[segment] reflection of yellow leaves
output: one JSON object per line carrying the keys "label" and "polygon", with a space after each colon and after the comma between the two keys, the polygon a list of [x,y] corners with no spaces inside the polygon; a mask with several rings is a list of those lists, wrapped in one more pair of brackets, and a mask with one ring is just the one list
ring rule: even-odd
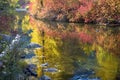
{"label": "reflection of yellow leaves", "polygon": [[88,56],[92,50],[92,47],[91,46],[86,44],[83,48],[84,51]]}
{"label": "reflection of yellow leaves", "polygon": [[96,50],[100,52],[97,52],[97,57],[99,65],[100,64],[104,61],[105,55],[105,53],[103,49],[99,46],[97,46],[97,49],[99,50]]}
{"label": "reflection of yellow leaves", "polygon": [[52,55],[53,54],[58,56],[59,54],[57,47],[57,44],[55,40],[53,39],[48,38],[47,40],[46,38],[46,42],[45,47],[51,54]]}
{"label": "reflection of yellow leaves", "polygon": [[37,67],[36,72],[37,70],[38,77],[42,75],[42,69],[39,65],[41,64],[38,64]]}
{"label": "reflection of yellow leaves", "polygon": [[98,64],[102,67],[98,68],[98,70],[97,75],[102,76],[102,80],[109,80],[109,79],[111,75],[111,80],[115,80],[115,77],[117,73],[118,65],[119,63],[117,62],[119,62],[117,58],[112,55],[112,53],[109,53],[102,48],[103,47],[97,46],[97,50],[98,48],[97,52],[97,56]]}
{"label": "reflection of yellow leaves", "polygon": [[32,37],[31,41],[33,42],[40,43],[41,42],[40,39],[40,34],[38,30],[36,29],[34,29],[31,35],[32,35]]}

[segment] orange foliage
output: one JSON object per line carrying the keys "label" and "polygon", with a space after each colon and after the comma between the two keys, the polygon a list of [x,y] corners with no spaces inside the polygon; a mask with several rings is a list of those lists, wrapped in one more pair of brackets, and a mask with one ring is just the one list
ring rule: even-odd
{"label": "orange foliage", "polygon": [[101,33],[103,34],[100,33],[98,35],[97,33],[96,42],[94,42],[98,45],[102,46],[102,47],[108,51],[113,53],[117,55],[120,55],[119,50],[120,52],[120,34],[114,35],[108,35],[108,33],[103,33],[105,34]]}
{"label": "orange foliage", "polygon": [[[44,3],[44,7],[38,12],[40,12],[39,14],[43,13],[41,14],[46,15],[51,14],[53,15],[48,16],[46,16],[51,18],[50,16],[55,16],[54,19],[56,20],[61,18],[57,18],[60,14],[62,16],[66,15],[69,20],[67,21],[74,22],[81,22],[81,20],[85,22],[85,23],[94,22],[94,23],[99,22],[103,22],[105,23],[106,21],[115,20],[120,20],[120,1],[118,0],[44,0],[43,3]],[[56,18],[58,19],[55,19]]]}

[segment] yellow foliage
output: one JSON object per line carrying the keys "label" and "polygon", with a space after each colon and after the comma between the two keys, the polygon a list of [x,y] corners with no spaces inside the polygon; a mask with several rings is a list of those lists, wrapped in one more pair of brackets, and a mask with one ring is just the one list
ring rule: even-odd
{"label": "yellow foliage", "polygon": [[101,77],[102,79],[103,80],[109,80],[110,76],[111,78],[111,80],[115,80],[115,78],[116,76],[119,63],[117,62],[119,62],[117,58],[112,55],[112,53],[109,53],[105,51],[102,47],[98,46],[97,49],[98,49],[97,52],[97,57],[98,63],[100,67],[97,68],[97,75]]}

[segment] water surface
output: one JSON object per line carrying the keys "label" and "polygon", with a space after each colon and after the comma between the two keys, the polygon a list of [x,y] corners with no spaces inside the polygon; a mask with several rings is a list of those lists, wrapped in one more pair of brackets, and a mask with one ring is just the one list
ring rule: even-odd
{"label": "water surface", "polygon": [[[50,65],[49,66],[44,68],[55,68],[59,70],[58,72],[45,72],[44,74],[49,76],[50,77],[54,80],[68,80],[76,75],[89,75],[89,78],[93,78],[98,77],[102,80],[118,80],[118,79],[120,75],[120,52],[120,28],[112,28],[104,26],[92,25],[83,24],[71,23],[50,22],[49,22],[37,21],[30,21],[32,22],[31,25],[30,25],[33,30],[32,36],[32,40],[30,41],[38,43],[42,45],[42,40],[45,40],[44,46],[44,53],[43,50],[43,49],[37,50],[36,51],[36,55],[38,56],[45,55],[44,62],[42,58],[39,58],[39,63],[37,63],[38,67],[37,71],[40,77],[42,74],[41,68],[39,65],[46,62]],[[41,35],[43,30],[44,30],[45,34],[44,36]],[[92,74],[91,72],[92,70]]]}

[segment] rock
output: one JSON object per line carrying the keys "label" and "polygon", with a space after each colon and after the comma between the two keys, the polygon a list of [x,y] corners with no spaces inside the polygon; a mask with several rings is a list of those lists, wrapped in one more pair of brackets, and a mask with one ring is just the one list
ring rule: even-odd
{"label": "rock", "polygon": [[46,72],[57,72],[59,70],[55,68],[48,68],[43,70]]}
{"label": "rock", "polygon": [[29,54],[22,55],[21,58],[24,59],[29,59],[35,56],[35,54],[33,53],[27,53]]}
{"label": "rock", "polygon": [[16,8],[15,10],[18,12],[27,12],[27,9],[25,8]]}
{"label": "rock", "polygon": [[41,64],[41,67],[45,67],[48,66],[48,63],[43,63],[45,64]]}
{"label": "rock", "polygon": [[45,75],[41,77],[37,80],[51,80],[51,78]]}
{"label": "rock", "polygon": [[41,48],[42,46],[36,43],[30,43],[29,46],[28,44],[26,48],[30,48],[28,49],[33,48]]}
{"label": "rock", "polygon": [[2,39],[8,42],[11,41],[12,37],[12,36],[4,34],[0,34],[1,37],[2,35]]}
{"label": "rock", "polygon": [[35,72],[36,66],[33,64],[28,65],[26,68],[25,68],[23,72],[28,76],[32,76],[37,77],[37,73]]}

